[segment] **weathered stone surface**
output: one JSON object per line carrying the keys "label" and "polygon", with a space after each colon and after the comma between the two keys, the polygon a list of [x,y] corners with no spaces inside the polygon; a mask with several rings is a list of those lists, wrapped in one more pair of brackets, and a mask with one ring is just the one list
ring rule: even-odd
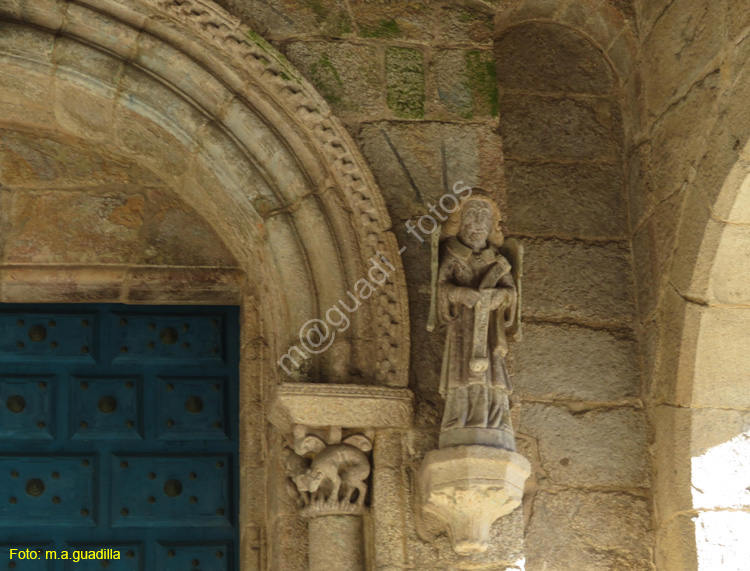
{"label": "weathered stone surface", "polygon": [[43,31],[30,26],[20,25],[9,22],[3,22],[0,26],[0,52],[7,54],[19,55],[41,60],[50,58],[54,41],[54,36]]}
{"label": "weathered stone surface", "polygon": [[113,129],[116,134],[118,144],[128,152],[138,157],[142,157],[145,163],[151,168],[167,179],[183,175],[188,167],[188,160],[185,153],[175,151],[181,147],[180,141],[170,133],[153,124],[149,124],[143,120],[143,117],[134,112],[122,109],[117,109]]}
{"label": "weathered stone surface", "polygon": [[679,189],[692,174],[696,163],[705,151],[706,140],[704,136],[714,119],[713,114],[707,113],[714,105],[719,95],[719,85],[720,77],[718,71],[709,75],[693,86],[683,100],[668,111],[654,124],[652,146],[652,179],[655,203],[659,202]]}
{"label": "weathered stone surface", "polygon": [[616,127],[613,122],[611,105],[608,100],[599,98],[590,100],[510,94],[506,94],[500,99],[501,132],[506,155],[510,158],[543,158],[612,160],[617,147],[615,135]]}
{"label": "weathered stone surface", "polygon": [[635,36],[628,32],[630,31],[627,26],[624,30],[610,46],[607,51],[609,58],[612,62],[615,74],[620,78],[624,79],[630,77],[637,68],[637,64],[639,52],[639,46]]}
{"label": "weathered stone surface", "polygon": [[90,49],[92,48],[69,37],[62,36],[55,43],[53,53],[53,60],[58,68],[57,72],[65,72],[74,71],[84,76],[97,77],[99,81],[115,86],[118,80],[118,76],[122,73],[123,61],[104,52]]}
{"label": "weathered stone surface", "polygon": [[626,159],[627,172],[626,183],[631,227],[635,228],[639,226],[653,205],[653,187],[652,183],[651,146],[650,142],[645,142],[630,151]]}
{"label": "weathered stone surface", "polygon": [[300,516],[280,516],[273,522],[271,532],[278,541],[271,550],[270,557],[277,567],[287,566],[297,569],[309,569],[308,552],[309,548],[307,523]]}
{"label": "weathered stone surface", "polygon": [[391,47],[386,50],[385,58],[387,93],[387,105],[398,117],[411,118],[421,118],[424,113],[424,101],[425,97],[424,84],[423,55],[420,50],[407,48]]}
{"label": "weathered stone surface", "polygon": [[533,317],[596,324],[628,324],[632,321],[633,301],[629,248],[616,243],[600,244],[587,244],[554,240],[526,240],[524,262],[524,314]]}
{"label": "weathered stone surface", "polygon": [[[93,93],[87,88],[77,86],[71,82],[57,81],[55,87],[55,116],[60,125],[68,132],[77,136],[91,140],[106,141],[111,140],[111,133],[114,108],[114,104],[112,100]],[[111,94],[115,94],[116,89],[112,88]]]}
{"label": "weathered stone surface", "polygon": [[686,571],[699,571],[696,544],[696,514],[681,514],[656,530],[656,538],[655,561],[658,569],[678,569]]}
{"label": "weathered stone surface", "polygon": [[2,130],[0,134],[0,181],[5,185],[11,187],[27,187],[56,189],[129,183],[133,182],[155,184],[159,179],[126,159],[109,157],[83,145],[77,144],[77,140],[58,140],[53,138],[16,131]]}
{"label": "weathered stone surface", "polygon": [[717,54],[721,48],[723,9],[722,4],[709,0],[674,0],[658,19],[651,33],[643,44],[644,65],[646,78],[646,96],[647,108],[652,114],[659,115],[676,94],[686,91],[694,81],[705,73],[705,67]]}
{"label": "weathered stone surface", "polygon": [[533,511],[526,536],[526,571],[616,571],[649,571],[653,569],[651,561],[650,517],[647,498],[621,493],[571,491],[539,492],[534,500]]}
{"label": "weathered stone surface", "polygon": [[713,268],[713,257],[719,246],[725,225],[714,219],[705,196],[695,187],[689,189],[685,198],[682,217],[678,230],[676,246],[670,269],[670,281],[680,292],[697,299],[707,299],[709,291],[709,281]]}
{"label": "weathered stone surface", "polygon": [[345,43],[294,42],[289,45],[286,51],[287,57],[318,90],[336,112],[356,112],[362,115],[372,114],[383,109],[385,100],[383,85],[382,70],[384,65],[382,52],[372,47]]}
{"label": "weathered stone surface", "polygon": [[653,404],[664,403],[675,404],[679,406],[690,406],[692,395],[696,353],[703,314],[707,308],[700,304],[688,302],[673,289],[667,289],[663,296],[656,319],[661,332],[675,332],[669,335],[661,335],[656,365],[657,372],[650,389]]}
{"label": "weathered stone surface", "polygon": [[490,51],[470,50],[440,50],[434,56],[432,69],[434,70],[437,96],[435,106],[438,112],[448,113],[463,119],[474,119],[498,115],[498,89],[494,60]]}
{"label": "weathered stone surface", "polygon": [[702,315],[695,359],[695,375],[692,398],[692,403],[697,406],[740,408],[750,408],[750,387],[744,380],[750,367],[750,353],[744,349],[747,329],[750,322],[750,309],[709,308]]}
{"label": "weathered stone surface", "polygon": [[607,486],[648,487],[650,482],[647,446],[646,418],[642,412],[631,408],[598,409],[574,413],[563,407],[540,404],[523,404],[521,410],[521,417],[518,432],[528,435],[538,440],[542,466],[552,483],[571,486]]}
{"label": "weathered stone surface", "polygon": [[[440,370],[444,345],[444,332],[440,331],[429,335],[426,329],[430,306],[430,286],[431,280],[430,255],[430,236],[422,236],[426,241],[422,242],[408,231],[404,222],[398,222],[394,228],[400,247],[405,248],[401,256],[407,281],[410,285],[409,293],[411,340],[411,376],[420,393],[435,399],[441,399],[437,395],[439,388]],[[418,219],[414,218],[410,223],[416,227]],[[439,426],[439,416],[435,426]]]}
{"label": "weathered stone surface", "polygon": [[533,22],[513,27],[503,33],[495,44],[499,81],[503,88],[547,92],[582,93],[603,95],[609,93],[613,84],[613,75],[610,67],[600,52],[590,41],[573,29],[553,23]]}
{"label": "weathered stone surface", "polygon": [[[397,389],[369,386],[296,383],[284,383],[278,387],[272,407],[272,422],[284,425],[290,422],[314,427],[329,426],[359,426],[373,428],[397,428],[411,425],[412,411],[412,395],[408,389]],[[292,427],[284,426],[287,430]]]}
{"label": "weathered stone surface", "polygon": [[569,325],[537,324],[524,324],[524,340],[513,346],[513,366],[515,386],[522,397],[541,399],[555,399],[593,401],[614,401],[636,398],[639,392],[639,371],[635,340],[603,330],[595,330]]}
{"label": "weathered stone surface", "polygon": [[589,164],[520,163],[516,161],[506,161],[506,172],[508,191],[508,211],[507,220],[508,230],[513,233],[547,235],[568,238],[624,238],[626,227],[625,202],[622,187],[622,174],[617,165]]}
{"label": "weathered stone surface", "polygon": [[633,2],[637,16],[638,25],[640,32],[644,38],[650,35],[654,22],[662,15],[664,11],[670,4],[670,0],[634,0]]}
{"label": "weathered stone surface", "polygon": [[273,39],[302,34],[324,35],[331,37],[345,36],[352,33],[353,28],[344,0],[217,0],[218,3],[250,24],[253,29],[268,39]]}
{"label": "weathered stone surface", "polygon": [[[397,221],[428,213],[427,204],[438,205],[440,198],[447,192],[452,192],[457,182],[459,190],[464,185],[472,187],[477,186],[497,194],[502,205],[504,199],[503,160],[500,138],[487,125],[459,125],[433,122],[413,123],[391,122],[380,122],[362,126],[358,136],[361,147],[385,196],[392,218]],[[428,230],[428,224],[426,220],[423,226]],[[419,240],[412,237],[412,243]]]}
{"label": "weathered stone surface", "polygon": [[636,288],[639,313],[642,319],[652,315],[655,310],[666,279],[674,252],[677,233],[684,201],[684,193],[676,192],[670,197],[657,205],[652,215],[635,234],[633,238],[633,264],[636,281]]}
{"label": "weathered stone surface", "polygon": [[432,37],[433,23],[436,5],[428,0],[408,0],[400,2],[391,2],[387,0],[349,0],[351,12],[362,37],[369,38],[380,38],[384,39],[399,38],[421,40],[428,40]]}
{"label": "weathered stone surface", "polygon": [[729,0],[726,4],[726,19],[728,26],[729,38],[736,38],[748,29],[750,25],[750,5],[742,0]]}
{"label": "weathered stone surface", "polygon": [[404,512],[407,508],[405,498],[410,492],[409,484],[404,467],[404,443],[408,437],[406,432],[387,430],[377,430],[373,446],[373,465],[379,467],[373,472],[371,504],[375,523],[373,543],[375,554],[375,563],[377,567],[387,568],[391,565],[397,569],[406,562],[405,540],[406,534]]}
{"label": "weathered stone surface", "polygon": [[713,270],[710,279],[710,289],[712,297],[722,304],[738,304],[747,305],[750,301],[750,284],[747,279],[747,269],[750,265],[750,226],[727,225],[723,230],[720,244],[715,257]]}
{"label": "weathered stone surface", "polygon": [[[211,267],[237,267],[237,262],[216,233],[200,215],[171,193],[153,190],[148,197],[148,208],[146,214],[146,228],[143,237],[145,241],[143,256],[143,262],[149,265],[167,265],[186,266],[193,265]],[[132,208],[123,212],[119,217],[123,224],[132,224],[133,215]],[[125,206],[132,204],[130,199]]]}
{"label": "weathered stone surface", "polygon": [[480,11],[469,7],[448,5],[442,7],[437,16],[438,38],[443,42],[451,44],[468,42],[475,43],[491,43],[494,29],[492,13],[488,11]]}
{"label": "weathered stone surface", "polygon": [[17,191],[14,195],[12,209],[9,215],[11,228],[6,245],[5,259],[10,262],[59,263],[111,263],[128,264],[135,261],[139,247],[140,228],[143,224],[143,214],[132,200],[128,207],[128,200],[131,196],[136,203],[140,195],[101,195],[76,191],[54,192]]}
{"label": "weathered stone surface", "polygon": [[0,91],[0,100],[3,106],[3,117],[8,121],[16,121],[20,123],[50,125],[54,123],[53,114],[52,66],[38,66],[38,69],[26,69],[18,66],[1,63],[0,68],[0,84],[4,86]]}

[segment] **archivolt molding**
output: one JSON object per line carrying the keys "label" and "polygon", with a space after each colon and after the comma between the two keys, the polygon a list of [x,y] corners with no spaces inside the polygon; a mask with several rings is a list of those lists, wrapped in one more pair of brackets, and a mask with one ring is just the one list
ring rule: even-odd
{"label": "archivolt molding", "polygon": [[[41,28],[59,38],[70,37],[144,72],[194,107],[197,119],[187,112],[174,132],[186,149],[210,146],[216,127],[248,155],[243,159],[261,172],[272,191],[267,201],[256,199],[249,210],[243,186],[224,172],[214,172],[227,194],[224,202],[238,208],[215,206],[211,197],[201,197],[207,219],[217,226],[222,217],[232,218],[230,225],[245,242],[263,243],[274,228],[288,240],[262,245],[258,269],[248,274],[263,274],[266,288],[285,301],[286,310],[267,310],[286,324],[275,328],[286,338],[277,340],[278,348],[295,341],[290,335],[307,319],[319,317],[366,273],[370,258],[381,252],[397,269],[352,318],[352,327],[345,334],[353,348],[351,357],[338,364],[339,373],[353,367],[361,370],[365,380],[398,387],[406,384],[408,365],[408,311],[405,281],[389,216],[373,178],[352,140],[324,101],[278,52],[245,26],[208,0],[0,0],[0,19]],[[75,80],[81,87],[108,93],[114,104],[122,106],[122,79],[114,86],[95,74]],[[189,192],[205,193],[199,180]],[[289,275],[301,277],[297,284],[284,283]],[[275,260],[275,269],[263,267],[269,257]],[[123,105],[129,113],[134,110],[128,100]],[[296,253],[287,251],[289,244],[296,244]],[[310,295],[311,301],[292,301]],[[223,148],[213,155],[225,157]],[[240,248],[259,248],[254,243]],[[243,208],[249,217],[242,221]],[[175,186],[185,181],[175,178]]]}

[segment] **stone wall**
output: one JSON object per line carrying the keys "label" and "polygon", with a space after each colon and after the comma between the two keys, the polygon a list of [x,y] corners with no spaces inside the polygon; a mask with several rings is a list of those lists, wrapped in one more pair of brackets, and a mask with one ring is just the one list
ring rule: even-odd
{"label": "stone wall", "polygon": [[650,473],[647,454],[648,429],[640,398],[640,373],[633,325],[634,303],[631,253],[627,229],[627,202],[624,186],[622,117],[619,79],[602,53],[583,33],[562,24],[530,21],[502,30],[495,43],[500,88],[500,131],[504,148],[508,194],[508,231],[522,238],[527,247],[524,290],[525,338],[516,348],[514,363],[515,380],[521,402],[519,432],[523,452],[534,464],[533,480],[527,485],[526,513],[529,521],[526,534],[527,569],[611,569],[615,561],[617,569],[650,569]]}
{"label": "stone wall", "polygon": [[[534,472],[526,492],[526,569],[650,569],[652,553],[647,426],[640,399],[640,371],[634,330],[634,298],[624,163],[623,92],[626,78],[618,78],[609,57],[587,37],[567,27],[545,22],[512,27],[496,38],[494,18],[500,6],[489,2],[367,2],[359,0],[223,0],[222,4],[280,50],[317,87],[360,146],[384,194],[402,253],[409,291],[412,343],[410,385],[417,397],[416,425],[411,432],[388,437],[390,465],[402,482],[413,482],[424,453],[436,447],[442,403],[437,391],[442,352],[442,335],[425,332],[429,303],[429,244],[406,231],[457,182],[493,191],[506,217],[506,232],[522,238],[526,248],[524,292],[525,340],[512,350],[511,364],[518,391],[514,410],[521,452],[534,461]],[[392,556],[382,568],[444,569],[456,564],[446,539],[433,546],[416,536],[411,490],[390,489],[374,499],[396,519],[406,536],[403,550],[398,537],[374,539],[390,541]],[[510,519],[496,525],[496,547],[484,559],[487,568],[504,568],[517,562],[520,540]],[[590,14],[578,14],[572,2],[568,17],[586,21]],[[593,22],[605,30],[610,21]]]}
{"label": "stone wall", "polygon": [[[144,281],[158,273],[165,276],[170,272],[192,272],[197,278],[211,282],[229,276],[230,281],[241,283],[237,262],[212,227],[155,175],[129,159],[103,148],[57,132],[33,132],[5,127],[0,132],[0,228],[2,232],[2,263],[19,281],[4,292],[7,300],[20,299],[29,294],[23,287],[25,268],[48,268],[49,273],[68,268],[68,282],[83,268],[105,265],[108,270],[89,270],[90,277],[80,276],[83,282],[91,281],[91,291],[81,284],[71,292],[70,301],[81,302],[102,300],[152,303],[161,301]],[[237,303],[236,295],[225,300]]]}

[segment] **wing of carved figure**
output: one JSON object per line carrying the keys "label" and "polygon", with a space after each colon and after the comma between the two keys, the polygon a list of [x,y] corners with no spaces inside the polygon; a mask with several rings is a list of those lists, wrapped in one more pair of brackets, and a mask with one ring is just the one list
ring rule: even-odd
{"label": "wing of carved figure", "polygon": [[513,319],[510,326],[506,330],[506,336],[509,341],[520,341],[522,337],[521,321],[522,295],[523,260],[524,248],[523,244],[519,239],[511,237],[505,239],[503,245],[500,249],[501,254],[511,263],[511,274],[515,283],[517,294],[517,301]]}
{"label": "wing of carved figure", "polygon": [[442,231],[442,226],[438,224],[438,227],[431,233],[431,295],[429,315],[427,325],[427,330],[431,332],[434,331],[437,325],[437,288],[439,264],[439,255],[440,239]]}

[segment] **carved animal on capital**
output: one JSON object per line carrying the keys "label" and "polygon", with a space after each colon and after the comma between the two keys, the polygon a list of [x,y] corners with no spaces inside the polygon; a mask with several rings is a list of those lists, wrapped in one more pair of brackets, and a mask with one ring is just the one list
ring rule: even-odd
{"label": "carved animal on capital", "polygon": [[[300,492],[307,491],[315,497],[324,492],[328,501],[339,501],[339,492],[343,489],[343,496],[340,501],[359,505],[363,504],[367,490],[366,480],[370,473],[370,465],[366,454],[373,446],[365,436],[358,434],[344,439],[341,443],[326,445],[323,439],[313,435],[306,435],[296,447],[296,452],[303,456],[314,455],[311,465],[306,471],[292,478]],[[330,484],[330,489],[323,489],[326,483]],[[355,491],[359,491],[355,500],[353,496]]]}
{"label": "carved animal on capital", "polygon": [[295,497],[299,500],[300,507],[305,507],[309,505],[310,496],[307,474],[310,464],[310,460],[299,455],[293,450],[286,448],[284,454],[284,471],[291,478],[291,482],[287,479],[287,485],[290,496]]}

